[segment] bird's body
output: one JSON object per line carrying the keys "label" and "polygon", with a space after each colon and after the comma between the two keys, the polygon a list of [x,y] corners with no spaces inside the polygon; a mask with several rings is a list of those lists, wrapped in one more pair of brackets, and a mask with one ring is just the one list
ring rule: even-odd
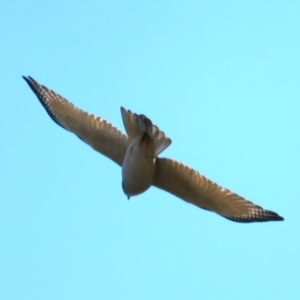
{"label": "bird's body", "polygon": [[131,112],[121,107],[121,112],[124,126],[130,140],[130,144],[127,149],[122,166],[122,187],[124,192],[128,198],[139,194],[145,191],[153,184],[156,167],[156,154],[161,152],[170,145],[171,141],[169,138],[165,137],[165,134],[158,129],[158,127],[153,125],[150,119],[143,115],[132,114]]}
{"label": "bird's body", "polygon": [[[124,193],[129,197],[137,195],[145,191],[153,184],[153,180],[155,172],[155,160],[154,153],[142,145],[141,144],[143,137],[137,137],[130,145],[127,150],[122,167],[122,185]],[[151,142],[149,140],[149,145]]]}
{"label": "bird's body", "polygon": [[32,77],[23,77],[40,101],[49,115],[58,125],[75,134],[94,149],[106,156],[122,167],[122,188],[128,198],[144,192],[152,185],[169,192],[185,201],[207,210],[215,212],[228,219],[238,222],[248,222],[279,221],[284,219],[276,213],[265,209],[248,201],[226,189],[219,186],[192,169],[174,160],[157,156],[171,144],[171,140],[144,115],[138,115],[121,107],[122,117],[127,136],[103,119],[87,113],[79,109],[59,95],[38,83]]}

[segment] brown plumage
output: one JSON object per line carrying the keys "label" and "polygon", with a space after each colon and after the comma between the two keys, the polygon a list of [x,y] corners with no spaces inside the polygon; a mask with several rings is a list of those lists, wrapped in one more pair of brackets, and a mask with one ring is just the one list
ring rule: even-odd
{"label": "brown plumage", "polygon": [[121,107],[123,121],[128,137],[104,120],[79,109],[59,95],[38,83],[32,77],[23,77],[53,120],[59,125],[67,130],[72,132],[94,149],[112,160],[122,167],[123,189],[128,197],[144,192],[152,185],[171,193],[185,201],[207,210],[212,211],[230,220],[238,222],[249,222],[280,221],[284,219],[276,213],[265,209],[250,202],[226,189],[222,188],[194,170],[172,159],[162,158],[156,156],[171,144],[171,140],[156,126],[146,116],[135,114]]}

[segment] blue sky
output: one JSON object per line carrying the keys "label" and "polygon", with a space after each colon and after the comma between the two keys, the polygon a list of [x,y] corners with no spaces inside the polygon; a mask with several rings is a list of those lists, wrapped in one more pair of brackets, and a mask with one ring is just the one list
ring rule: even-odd
{"label": "blue sky", "polygon": [[[300,69],[300,3],[296,1],[172,1],[20,1],[13,0],[1,3],[0,34],[1,123],[0,138],[0,299],[288,299],[300,299],[299,189],[300,107],[299,73]],[[268,209],[274,210],[284,217],[286,221],[252,224],[238,224],[188,204],[165,192],[152,188],[145,193],[128,201],[121,188],[121,168],[95,151],[74,136],[53,123],[20,75],[29,75],[62,95],[79,107],[100,116],[123,130],[119,106],[145,114],[172,139],[172,145],[160,156],[173,158],[187,164],[219,184]]]}

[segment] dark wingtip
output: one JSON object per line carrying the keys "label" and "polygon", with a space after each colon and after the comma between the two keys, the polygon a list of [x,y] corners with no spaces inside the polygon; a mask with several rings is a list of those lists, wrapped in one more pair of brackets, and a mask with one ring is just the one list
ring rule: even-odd
{"label": "dark wingtip", "polygon": [[274,212],[265,210],[263,215],[259,216],[241,216],[229,217],[225,217],[225,218],[235,222],[242,223],[264,222],[273,221],[284,221],[284,218]]}
{"label": "dark wingtip", "polygon": [[27,82],[31,80],[33,80],[33,78],[29,76],[22,76],[23,79]]}
{"label": "dark wingtip", "polygon": [[264,213],[262,217],[264,219],[265,217],[266,221],[282,221],[285,219],[276,213],[272,211],[266,210],[264,210]]}
{"label": "dark wingtip", "polygon": [[40,102],[45,109],[48,114],[53,121],[58,125],[65,129],[67,129],[61,124],[60,124],[57,118],[53,113],[51,109],[47,104],[44,93],[41,92],[48,91],[49,91],[45,86],[41,85],[30,76],[22,76],[22,77],[26,82],[37,97]]}
{"label": "dark wingtip", "polygon": [[32,77],[28,76],[29,77],[23,76],[22,77],[30,87],[33,91],[35,94],[36,92],[34,88],[34,83],[36,83],[36,82]]}
{"label": "dark wingtip", "polygon": [[267,213],[268,213],[270,217],[270,221],[284,221],[284,218],[279,215],[276,213],[272,211],[267,211]]}
{"label": "dark wingtip", "polygon": [[284,218],[278,215],[277,219],[275,220],[280,221],[284,221]]}
{"label": "dark wingtip", "polygon": [[26,76],[22,76],[22,77],[28,84],[29,78],[28,80],[29,76],[28,78]]}

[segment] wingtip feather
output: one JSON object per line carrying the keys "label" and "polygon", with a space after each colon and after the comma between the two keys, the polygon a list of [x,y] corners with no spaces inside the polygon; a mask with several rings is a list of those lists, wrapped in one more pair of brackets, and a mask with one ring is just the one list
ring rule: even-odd
{"label": "wingtip feather", "polygon": [[267,210],[263,210],[262,213],[262,214],[254,216],[253,215],[245,216],[233,216],[231,217],[223,216],[227,219],[235,222],[242,223],[262,222],[275,221],[284,221],[284,218],[272,211]]}

